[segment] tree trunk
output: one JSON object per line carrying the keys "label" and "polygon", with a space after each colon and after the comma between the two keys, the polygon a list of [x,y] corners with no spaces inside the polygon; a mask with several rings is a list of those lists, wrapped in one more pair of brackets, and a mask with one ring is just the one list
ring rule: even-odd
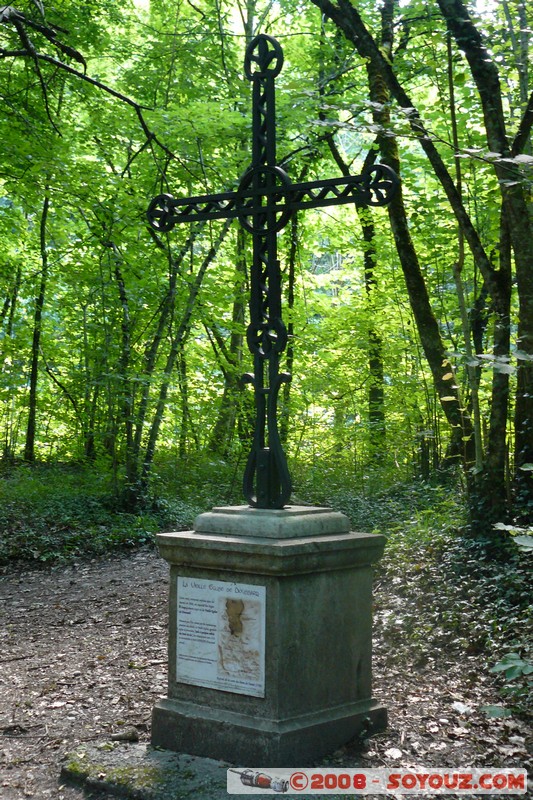
{"label": "tree trunk", "polygon": [[117,248],[112,246],[115,263],[113,271],[117,285],[122,313],[121,326],[121,338],[120,355],[117,367],[117,375],[119,383],[119,414],[125,429],[126,437],[126,452],[125,456],[126,468],[126,483],[123,500],[126,510],[132,510],[135,506],[138,489],[138,473],[137,466],[133,457],[133,387],[129,376],[130,370],[131,336],[131,322],[128,295],[120,266],[120,256]]}
{"label": "tree trunk", "polygon": [[175,314],[177,281],[186,255],[191,251],[195,241],[206,223],[197,224],[177,255],[170,260],[168,287],[160,305],[160,310],[156,328],[152,339],[145,349],[143,363],[143,372],[141,397],[137,405],[135,416],[135,429],[133,447],[133,458],[139,472],[140,470],[139,462],[143,435],[149,403],[153,375],[157,362],[158,355],[166,332]]}
{"label": "tree trunk", "polygon": [[187,363],[184,353],[180,352],[178,355],[178,370],[180,393],[181,420],[178,444],[178,453],[181,460],[185,460],[187,453],[187,444],[188,422],[189,411]]}
{"label": "tree trunk", "polygon": [[160,387],[159,394],[143,458],[139,500],[142,502],[147,493],[156,445],[164,415],[167,395],[173,369],[179,352],[182,347],[190,329],[191,319],[206,270],[214,258],[230,227],[232,220],[226,220],[218,237],[206,256],[189,288],[189,294],[186,305],[180,321],[172,338],[170,350],[168,354],[163,374],[163,380]]}
{"label": "tree trunk", "polygon": [[33,330],[31,360],[28,416],[24,454],[24,459],[31,463],[35,461],[35,448],[38,380],[39,354],[42,325],[42,313],[44,305],[49,266],[47,247],[47,224],[50,205],[50,199],[47,188],[43,204],[40,221],[40,240],[41,274],[38,293],[35,299],[34,321]]}
{"label": "tree trunk", "polygon": [[223,345],[223,357],[224,389],[216,421],[211,433],[208,449],[224,458],[229,456],[242,397],[241,377],[243,352],[243,333],[245,317],[245,307],[246,243],[244,230],[239,226],[237,233],[237,247],[234,286],[234,297],[232,313],[232,326],[230,335],[229,348]]}
{"label": "tree trunk", "polygon": [[[370,376],[368,396],[369,444],[369,462],[378,464],[383,462],[386,450],[386,431],[383,354],[382,340],[373,324],[369,324],[367,335],[368,345],[369,372]],[[375,271],[377,256],[375,240],[375,228],[370,209],[356,206],[363,235],[365,289],[367,298],[369,319],[373,319],[372,306],[372,295],[377,283]],[[326,141],[333,156],[343,175],[347,177],[351,175],[350,170],[339,151],[332,134],[326,134]],[[383,103],[383,91],[379,92],[369,73],[369,88],[372,101]],[[365,161],[365,168],[371,166],[375,157],[371,150]]]}
{"label": "tree trunk", "polygon": [[[474,463],[475,454],[472,422],[465,408],[456,383],[456,379],[443,343],[414,245],[410,235],[407,215],[401,185],[388,209],[397,251],[402,268],[411,306],[424,352],[432,373],[433,379],[445,416],[457,435],[456,440],[461,442],[460,455],[465,469],[469,470]],[[390,97],[380,60],[372,57],[367,62],[367,68],[371,99],[384,108],[373,112],[375,121],[386,129],[390,123],[388,108]],[[391,167],[400,176],[400,162],[396,137],[378,134],[378,142],[383,162]],[[382,38],[390,61],[392,57],[392,8],[394,4],[390,0],[383,6],[382,25]]]}
{"label": "tree trunk", "polygon": [[[508,372],[494,369],[492,382],[491,403],[485,474],[485,489],[483,493],[487,507],[487,515],[491,522],[505,521],[508,514],[507,482],[506,477],[508,462],[507,431],[510,385]],[[510,242],[505,219],[502,219],[500,239],[500,274],[501,288],[498,303],[494,304],[495,315],[493,341],[493,352],[495,359],[507,359],[510,351],[511,335],[511,294],[512,286]]]}
{"label": "tree trunk", "polygon": [[[512,174],[509,163],[497,159],[494,164],[502,195],[502,207],[514,255],[519,306],[517,340],[519,351],[524,357],[519,359],[515,408],[515,468],[516,498],[519,512],[527,515],[533,513],[533,481],[529,472],[529,465],[533,463],[533,271],[531,267],[531,242],[533,238],[529,207],[524,186],[518,169]],[[500,154],[502,158],[509,159],[512,154],[506,132],[501,89],[498,70],[485,45],[482,35],[473,23],[464,4],[459,0],[438,0],[439,7],[459,47],[465,54],[481,100],[489,150]]]}
{"label": "tree trunk", "polygon": [[[373,323],[369,322],[367,334],[368,344],[369,372],[370,378],[368,392],[369,448],[369,462],[375,464],[383,463],[386,453],[386,424],[384,403],[385,399],[384,386],[383,345],[382,339]],[[369,320],[374,320],[373,305],[373,296],[377,283],[375,271],[377,257],[375,239],[375,227],[370,210],[358,208],[359,216],[361,222],[364,242],[364,274],[368,316]]]}

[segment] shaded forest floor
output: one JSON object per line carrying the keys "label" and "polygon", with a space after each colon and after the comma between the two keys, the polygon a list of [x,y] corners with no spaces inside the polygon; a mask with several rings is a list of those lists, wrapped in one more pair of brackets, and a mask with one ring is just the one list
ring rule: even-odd
{"label": "shaded forest floor", "polygon": [[[65,754],[82,742],[102,741],[113,736],[149,741],[150,711],[157,697],[166,693],[166,662],[167,564],[148,546],[132,553],[38,570],[8,566],[0,583],[1,633],[0,666],[0,793],[3,800],[20,800],[27,797],[78,800],[84,795],[80,789],[59,784],[60,767]],[[435,583],[435,595],[429,590],[438,572],[423,557],[411,559],[407,571],[392,555],[388,567],[379,573],[376,583],[374,693],[389,709],[389,729],[367,740],[361,752],[354,742],[332,756],[326,764],[371,767],[528,767],[527,744],[528,727],[523,717],[490,718],[479,708],[501,703],[496,677],[488,671],[487,656],[467,615],[480,617],[472,594],[458,624],[453,613],[461,615],[461,598],[453,590],[447,598]]]}

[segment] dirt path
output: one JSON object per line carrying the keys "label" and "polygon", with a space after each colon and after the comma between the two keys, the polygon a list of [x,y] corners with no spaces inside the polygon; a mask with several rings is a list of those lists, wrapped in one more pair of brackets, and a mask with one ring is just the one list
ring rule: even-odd
{"label": "dirt path", "polygon": [[[147,548],[129,555],[43,571],[9,571],[0,580],[0,797],[4,800],[19,800],[29,797],[80,800],[82,791],[58,783],[62,758],[80,742],[101,741],[118,734],[148,742],[151,709],[157,697],[166,693],[166,634],[167,564]],[[387,612],[390,587],[379,587],[375,656],[375,695],[389,707],[389,727],[386,732],[369,740],[362,755],[349,746],[329,760],[331,764],[360,765],[368,768],[422,766],[527,767],[525,722],[513,719],[489,720],[478,710],[480,705],[499,702],[481,656],[455,657],[440,651],[424,663],[414,667],[408,652],[382,634],[380,620]]]}

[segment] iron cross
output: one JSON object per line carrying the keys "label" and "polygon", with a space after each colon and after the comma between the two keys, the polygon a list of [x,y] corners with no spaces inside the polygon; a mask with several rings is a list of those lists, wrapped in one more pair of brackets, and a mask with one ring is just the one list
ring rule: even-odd
{"label": "iron cross", "polygon": [[350,203],[367,206],[382,206],[390,202],[399,182],[395,172],[384,164],[376,165],[357,176],[292,184],[286,172],[276,163],[275,94],[274,80],[283,67],[283,51],[278,42],[270,36],[260,34],[249,45],[245,53],[244,70],[253,87],[252,116],[252,164],[244,174],[236,191],[177,199],[165,193],[153,198],[148,210],[148,221],[157,232],[168,232],[178,223],[227,218],[238,218],[242,226],[252,234],[253,256],[250,274],[250,321],[247,331],[247,344],[254,358],[254,372],[243,377],[254,386],[256,417],[252,449],[245,469],[243,485],[245,496],[251,506],[266,509],[281,509],[288,502],[292,489],[290,477],[278,430],[277,401],[281,384],[290,381],[290,375],[279,371],[280,356],[287,344],[287,331],[282,319],[280,262],[277,257],[277,235],[297,210]]}

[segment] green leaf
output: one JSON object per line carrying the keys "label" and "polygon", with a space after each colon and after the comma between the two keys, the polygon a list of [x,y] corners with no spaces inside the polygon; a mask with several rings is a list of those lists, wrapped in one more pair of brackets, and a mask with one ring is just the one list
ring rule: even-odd
{"label": "green leaf", "polygon": [[502,661],[503,662],[499,662],[489,669],[491,673],[505,672],[509,665],[506,663]]}
{"label": "green leaf", "polygon": [[512,716],[512,711],[502,706],[494,705],[486,705],[480,707],[480,710],[485,713],[488,717],[497,719],[498,718],[506,718]]}
{"label": "green leaf", "polygon": [[519,549],[524,552],[533,552],[533,536],[527,535],[518,535],[513,538],[513,540]]}
{"label": "green leaf", "polygon": [[493,529],[500,530],[511,531],[515,530],[514,526],[499,522],[493,525]]}
{"label": "green leaf", "polygon": [[521,665],[515,665],[517,666],[512,666],[505,671],[505,675],[507,680],[512,680],[519,677],[523,674],[523,670]]}

